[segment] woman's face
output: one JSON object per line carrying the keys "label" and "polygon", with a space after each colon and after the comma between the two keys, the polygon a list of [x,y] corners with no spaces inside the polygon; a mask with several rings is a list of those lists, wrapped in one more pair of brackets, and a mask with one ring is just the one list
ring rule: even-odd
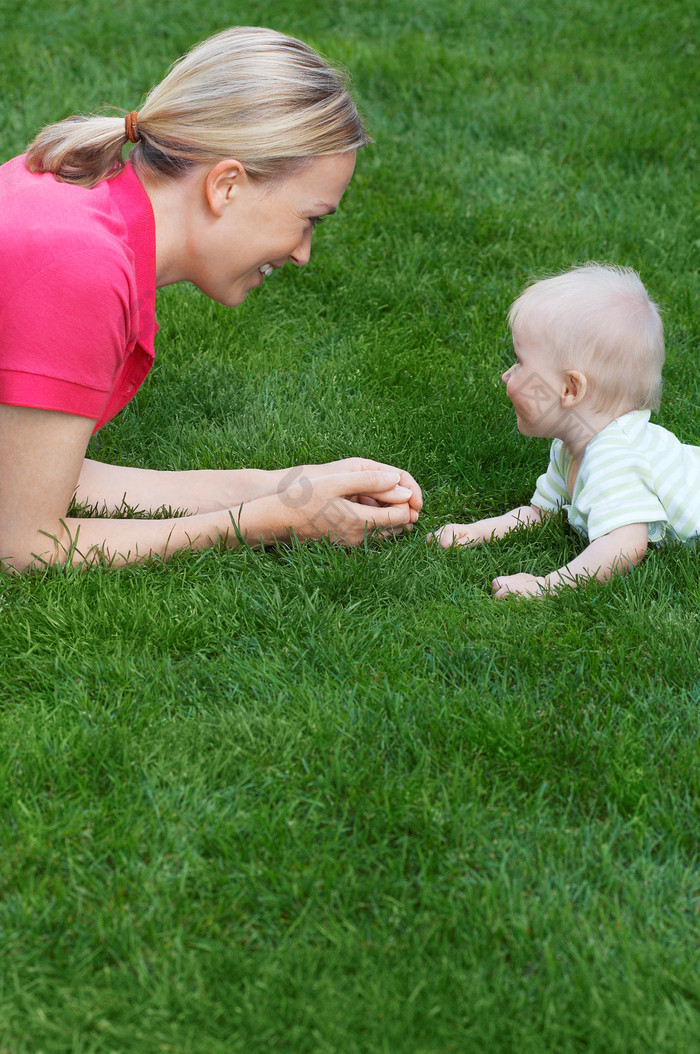
{"label": "woman's face", "polygon": [[187,277],[209,297],[227,306],[237,306],[244,300],[250,290],[262,284],[274,271],[289,261],[301,267],[309,261],[313,230],[323,217],[335,212],[354,171],[355,152],[316,157],[301,169],[280,182],[269,184],[251,182],[243,167],[216,166],[222,171],[206,185],[207,201],[206,219],[192,244]]}

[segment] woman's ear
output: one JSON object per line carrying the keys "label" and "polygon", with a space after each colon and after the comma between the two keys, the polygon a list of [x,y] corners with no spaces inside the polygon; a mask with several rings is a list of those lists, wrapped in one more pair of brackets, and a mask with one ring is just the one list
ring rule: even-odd
{"label": "woman's ear", "polygon": [[221,216],[229,204],[237,197],[248,182],[247,172],[243,164],[236,159],[227,159],[219,162],[209,170],[204,181],[204,193],[210,209],[215,216]]}
{"label": "woman's ear", "polygon": [[580,403],[585,396],[587,389],[587,380],[585,375],[579,371],[575,370],[568,370],[565,374],[561,398],[562,408],[570,408]]}

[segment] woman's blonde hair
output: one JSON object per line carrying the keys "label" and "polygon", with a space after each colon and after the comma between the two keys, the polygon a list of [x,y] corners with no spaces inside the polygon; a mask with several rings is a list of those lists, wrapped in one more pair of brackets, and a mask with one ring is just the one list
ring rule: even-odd
{"label": "woman's blonde hair", "polygon": [[[212,165],[230,157],[240,160],[253,180],[272,181],[283,177],[310,158],[356,150],[371,142],[347,89],[345,75],[299,40],[266,28],[233,27],[203,41],[175,63],[162,82],[150,91],[138,112],[139,141],[130,155],[142,175],[153,180],[179,176],[194,165]],[[122,151],[127,139],[124,117],[74,116],[44,128],[28,148],[25,164],[33,172],[51,172],[60,180],[91,187],[117,174],[124,165]]]}
{"label": "woman's blonde hair", "polygon": [[650,298],[638,274],[630,268],[594,263],[590,263],[556,276],[545,278],[528,287],[512,304],[507,318],[512,331],[519,325],[527,325],[532,313],[537,310],[536,325],[542,334],[543,350],[549,351],[563,368],[579,369],[586,375],[596,408],[613,409],[624,406],[634,409],[659,409],[665,351],[663,325],[659,308]]}

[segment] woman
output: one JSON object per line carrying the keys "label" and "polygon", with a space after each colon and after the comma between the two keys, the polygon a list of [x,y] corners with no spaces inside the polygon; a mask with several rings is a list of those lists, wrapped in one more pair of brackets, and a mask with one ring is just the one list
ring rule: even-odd
{"label": "woman", "polygon": [[[336,71],[301,42],[264,28],[232,28],[196,46],[148,95],[141,109],[122,117],[74,117],[43,129],[24,155],[0,167],[0,289],[0,560],[4,568],[18,570],[59,562],[127,564],[193,547],[263,545],[286,539],[331,537],[351,545],[361,542],[369,529],[389,534],[415,523],[422,503],[420,489],[408,473],[361,458],[279,471],[154,471],[105,465],[85,458],[89,437],[131,399],[153,364],[155,288],[186,280],[220,303],[234,307],[287,260],[302,267],[309,259],[313,226],[336,210],[353,171],[356,151],[369,141],[353,104]],[[168,519],[109,519],[109,514],[125,506],[133,510],[184,509],[188,514]],[[65,517],[74,495],[80,506],[97,507],[100,517]],[[125,165],[121,153],[126,142],[135,144]]]}

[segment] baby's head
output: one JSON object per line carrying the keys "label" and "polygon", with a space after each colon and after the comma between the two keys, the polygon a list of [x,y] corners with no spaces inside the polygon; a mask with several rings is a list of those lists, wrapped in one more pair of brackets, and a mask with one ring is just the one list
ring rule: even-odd
{"label": "baby's head", "polygon": [[513,303],[507,319],[515,336],[519,326],[526,325],[531,335],[535,327],[540,332],[543,348],[552,354],[553,364],[585,374],[595,410],[609,410],[621,413],[637,409],[659,409],[661,374],[665,355],[663,327],[658,306],[650,299],[637,273],[627,268],[590,263],[559,275],[538,281],[526,289]]}

